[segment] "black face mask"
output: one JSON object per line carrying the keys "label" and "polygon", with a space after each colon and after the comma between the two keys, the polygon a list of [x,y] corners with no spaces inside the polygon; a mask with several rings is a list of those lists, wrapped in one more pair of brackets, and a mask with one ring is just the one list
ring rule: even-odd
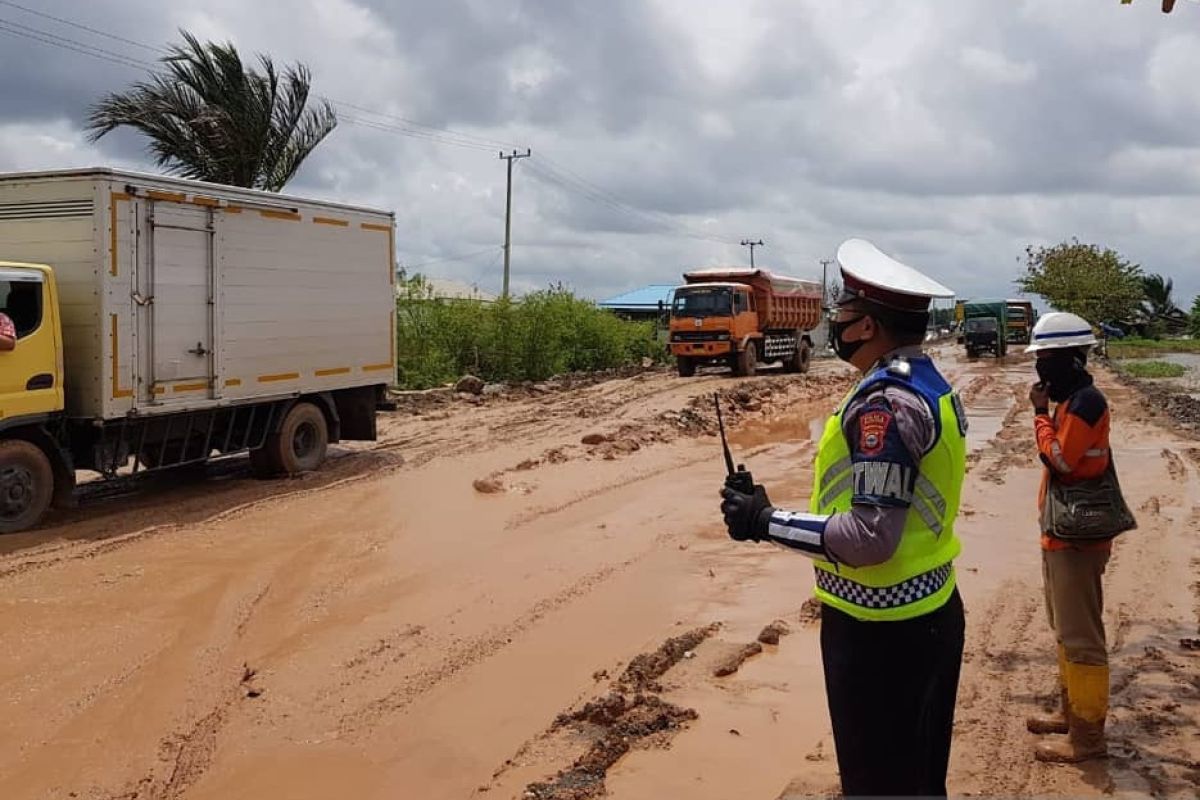
{"label": "black face mask", "polygon": [[834,321],[830,324],[833,337],[833,347],[836,354],[841,360],[849,362],[853,356],[866,342],[862,340],[851,342],[846,342],[841,338],[845,330],[862,320],[866,315],[847,321]]}
{"label": "black face mask", "polygon": [[1053,354],[1037,359],[1035,368],[1039,378],[1046,386],[1050,399],[1057,403],[1065,401],[1070,395],[1087,383],[1087,374],[1083,361],[1072,352],[1053,353]]}

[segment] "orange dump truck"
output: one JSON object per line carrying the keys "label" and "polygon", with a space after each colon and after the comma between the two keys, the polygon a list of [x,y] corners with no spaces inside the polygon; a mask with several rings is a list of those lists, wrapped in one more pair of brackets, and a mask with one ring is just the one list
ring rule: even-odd
{"label": "orange dump truck", "polygon": [[699,364],[729,365],[737,375],[754,375],[759,363],[780,361],[787,372],[807,372],[813,345],[810,332],[821,322],[822,289],[819,282],[779,276],[762,269],[730,268],[714,268],[686,272],[683,277],[686,283],[675,290],[670,323],[670,346],[681,377],[693,376]]}

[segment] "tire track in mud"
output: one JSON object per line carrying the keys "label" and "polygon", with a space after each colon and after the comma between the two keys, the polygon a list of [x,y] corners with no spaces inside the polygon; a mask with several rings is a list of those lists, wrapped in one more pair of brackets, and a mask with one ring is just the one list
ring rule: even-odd
{"label": "tire track in mud", "polygon": [[[405,464],[403,460],[383,459],[378,460],[362,459],[357,469],[351,475],[310,486],[260,496],[199,518],[153,524],[124,534],[93,539],[76,539],[57,542],[22,552],[0,557],[0,580],[30,572],[38,571],[69,562],[94,558],[123,548],[152,536],[207,526],[235,519],[249,512],[364,482],[381,479],[401,470]],[[289,482],[302,483],[307,480],[301,476]],[[360,460],[353,455],[346,459]]]}
{"label": "tire track in mud", "polygon": [[669,540],[670,536],[660,535],[650,547],[617,563],[607,565],[579,578],[560,591],[536,602],[517,618],[487,634],[471,638],[463,642],[434,642],[431,637],[425,646],[431,649],[441,645],[442,658],[405,676],[397,687],[341,716],[338,725],[339,734],[351,738],[367,735],[388,716],[400,712],[424,695],[446,681],[494,656],[549,615],[584,597],[621,572],[645,558]]}
{"label": "tire track in mud", "polygon": [[258,672],[244,661],[239,669],[229,654],[244,639],[246,630],[272,587],[272,581],[264,581],[256,592],[244,595],[230,622],[231,640],[224,644],[213,644],[207,651],[215,662],[226,662],[215,670],[227,676],[208,712],[194,720],[191,724],[164,737],[159,746],[156,765],[133,785],[124,787],[121,794],[111,796],[108,800],[178,800],[206,774],[216,755],[220,735],[236,713],[240,705],[261,696],[261,690],[253,684]]}
{"label": "tire track in mud", "polygon": [[982,629],[968,638],[964,651],[963,676],[956,715],[956,753],[969,752],[952,762],[951,783],[958,790],[988,796],[1025,795],[1033,771],[1032,742],[1028,742],[1023,719],[1025,709],[1032,710],[1029,693],[1037,686],[1043,687],[1037,697],[1054,693],[1054,644],[1048,632],[1039,632],[1033,622],[1037,617],[1039,593],[1031,581],[1011,579],[1000,586],[983,612],[975,612],[985,620]]}

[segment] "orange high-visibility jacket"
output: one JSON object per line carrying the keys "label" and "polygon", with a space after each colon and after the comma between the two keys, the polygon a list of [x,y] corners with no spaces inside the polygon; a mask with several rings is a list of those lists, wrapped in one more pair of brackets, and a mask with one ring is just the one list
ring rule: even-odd
{"label": "orange high-visibility jacket", "polygon": [[[1046,469],[1042,480],[1038,504],[1039,512],[1044,506],[1051,470],[1057,479],[1067,483],[1100,476],[1107,469],[1110,457],[1109,443],[1110,415],[1106,397],[1094,386],[1090,385],[1075,392],[1065,402],[1057,404],[1052,417],[1048,414],[1035,416],[1035,428],[1038,450]],[[1049,550],[1074,548],[1089,549],[1106,549],[1111,547],[1111,541],[1082,544],[1065,542],[1042,533],[1042,548]]]}

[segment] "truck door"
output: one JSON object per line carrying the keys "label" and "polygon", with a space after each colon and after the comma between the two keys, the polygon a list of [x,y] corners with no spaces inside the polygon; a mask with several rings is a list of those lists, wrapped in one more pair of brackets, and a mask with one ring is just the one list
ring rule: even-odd
{"label": "truck door", "polygon": [[0,312],[8,316],[16,330],[17,340],[13,350],[0,352],[0,418],[8,420],[18,417],[62,411],[63,405],[62,369],[56,317],[55,298],[41,272],[13,267],[0,267]]}
{"label": "truck door", "polygon": [[147,200],[147,257],[138,281],[140,297],[136,299],[149,340],[144,356],[142,389],[144,402],[170,404],[214,396],[214,223],[214,209],[169,201]]}

